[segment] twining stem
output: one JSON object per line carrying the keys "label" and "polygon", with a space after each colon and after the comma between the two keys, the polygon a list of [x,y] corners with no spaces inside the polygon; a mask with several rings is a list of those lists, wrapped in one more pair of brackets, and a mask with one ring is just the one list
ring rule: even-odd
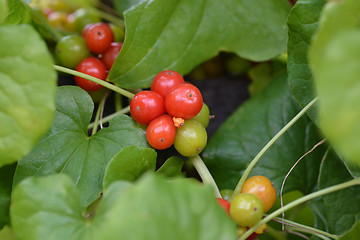
{"label": "twining stem", "polygon": [[[108,122],[115,117],[129,112],[130,110],[130,106],[128,106],[124,108],[119,111],[116,112],[103,118],[102,121],[104,123]],[[95,128],[97,128],[99,124],[100,123],[98,123],[93,122],[88,125],[88,129]]]}
{"label": "twining stem", "polygon": [[343,189],[356,185],[360,185],[360,178],[356,178],[346,182],[329,187],[312,193],[304,196],[298,199],[291,202],[283,207],[280,208],[276,210],[257,223],[257,224],[248,230],[239,240],[244,240],[249,236],[258,228],[262,225],[268,222],[283,212],[287,211],[292,208],[298,205],[318,197]]}
{"label": "twining stem", "polygon": [[324,236],[326,236],[333,239],[338,239],[339,237],[340,236],[336,235],[323,231],[319,229],[308,226],[295,222],[289,220],[276,217],[275,216],[272,220],[295,228],[300,230],[303,232],[304,232],[319,236],[319,235]]}
{"label": "twining stem", "polygon": [[[288,227],[287,230],[290,233],[296,234],[297,233],[308,233],[308,232],[301,229],[296,228],[292,227]],[[321,239],[328,240],[329,240],[331,239],[327,237],[320,234],[315,233],[311,233],[315,236]],[[304,238],[306,239],[310,239],[309,237],[305,236]],[[304,236],[303,234],[302,236]]]}
{"label": "twining stem", "polygon": [[278,139],[281,136],[295,123],[307,112],[309,108],[310,108],[317,102],[318,98],[317,96],[315,99],[314,99],[298,113],[295,117],[278,132],[261,150],[250,163],[247,168],[246,168],[233,193],[230,199],[230,201],[238,194],[240,193],[243,185],[245,181],[248,177],[251,171],[260,159],[265,153]]}
{"label": "twining stem", "polygon": [[114,91],[131,99],[132,98],[134,97],[134,94],[130,92],[116,86],[107,82],[89,75],[76,71],[71,69],[56,65],[54,65],[54,68],[58,71],[62,72],[76,76],[92,81],[104,87]]}
{"label": "twining stem", "polygon": [[197,156],[191,157],[189,159],[195,168],[200,176],[202,180],[205,184],[208,184],[213,187],[215,194],[215,195],[217,198],[221,198],[221,195],[217,186],[211,174],[207,168],[203,161],[199,155],[195,155]]}

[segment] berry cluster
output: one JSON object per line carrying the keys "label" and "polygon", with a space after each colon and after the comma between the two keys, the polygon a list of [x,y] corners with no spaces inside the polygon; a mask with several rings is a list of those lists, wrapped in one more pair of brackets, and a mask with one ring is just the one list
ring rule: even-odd
{"label": "berry cluster", "polygon": [[[242,188],[241,193],[237,194],[229,203],[228,201],[231,190],[226,190],[226,195],[221,196],[224,198],[217,198],[220,205],[238,225],[237,232],[240,237],[250,228],[256,225],[262,218],[264,213],[271,209],[276,199],[276,191],[273,185],[269,179],[263,176],[258,175],[249,178],[246,180]],[[254,233],[247,238],[247,240],[256,239],[257,236],[265,231],[267,225],[263,225],[257,229]]]}
{"label": "berry cluster", "polygon": [[200,153],[206,145],[207,141],[207,134],[205,129],[209,122],[209,109],[203,102],[202,95],[198,88],[189,83],[185,82],[181,74],[171,70],[162,71],[155,76],[151,86],[151,90],[147,90],[137,93],[131,101],[130,106],[130,113],[136,122],[143,125],[147,125],[146,134],[148,143],[154,148],[159,150],[168,148],[174,144],[175,149],[184,156],[193,156]]}
{"label": "berry cluster", "polygon": [[[108,72],[111,68],[122,47],[122,43],[114,42],[114,33],[107,23],[100,22],[98,23],[92,23],[85,26],[81,36],[75,35],[69,35],[64,37],[57,43],[56,50],[56,56],[62,65],[71,68],[75,68],[75,70],[92,76],[102,80],[106,80]],[[102,88],[102,86],[98,84],[80,77],[75,76],[75,80],[78,86],[87,91],[96,91]]]}

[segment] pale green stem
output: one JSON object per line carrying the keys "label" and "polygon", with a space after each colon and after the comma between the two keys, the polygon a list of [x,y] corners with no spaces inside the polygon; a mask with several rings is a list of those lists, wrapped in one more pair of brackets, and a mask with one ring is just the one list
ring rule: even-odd
{"label": "pale green stem", "polygon": [[115,94],[115,111],[119,111],[123,108],[122,103],[121,95],[117,94]]}
{"label": "pale green stem", "polygon": [[90,10],[101,18],[107,21],[115,24],[119,26],[124,27],[124,21],[121,19],[120,19],[113,15],[106,12],[100,10],[96,8],[91,8]]}
{"label": "pale green stem", "polygon": [[76,76],[92,81],[104,87],[114,91],[131,99],[132,98],[134,97],[134,94],[130,92],[116,86],[107,82],[89,75],[76,71],[71,69],[56,65],[54,65],[54,68],[58,71],[62,72]]}
{"label": "pale green stem", "polygon": [[208,169],[199,155],[195,155],[197,156],[191,157],[189,159],[195,168],[200,176],[202,180],[205,184],[208,184],[213,187],[215,195],[217,198],[221,198],[221,195],[217,186],[217,185]]}
{"label": "pale green stem", "polygon": [[[286,229],[290,232],[309,233],[308,231],[302,229],[291,227],[287,227]],[[317,233],[310,233],[313,235],[318,237],[319,238],[326,240],[330,240],[331,239],[327,237]]]}
{"label": "pale green stem", "polygon": [[95,118],[94,122],[94,126],[92,132],[92,136],[96,134],[99,123],[101,117],[102,111],[103,108],[108,94],[106,93],[100,102],[98,106],[98,107]]}
{"label": "pale green stem", "polygon": [[[129,112],[130,111],[130,107],[128,106],[126,107],[121,110],[114,113],[103,118],[102,121],[104,123],[108,122],[115,117]],[[100,123],[97,123],[93,122],[88,125],[88,129],[90,129],[94,127],[97,128],[99,124]]]}
{"label": "pale green stem", "polygon": [[283,212],[287,211],[292,208],[298,205],[318,197],[343,189],[356,185],[360,185],[360,178],[356,178],[358,179],[353,179],[349,181],[336,185],[320,190],[304,196],[298,199],[291,202],[283,207],[276,210],[270,214],[260,221],[254,226],[247,231],[239,240],[244,240],[254,232],[257,228],[273,219],[275,217],[279,215]]}
{"label": "pale green stem", "polygon": [[245,181],[248,177],[251,171],[260,159],[265,153],[278,139],[281,136],[295,123],[307,112],[309,108],[313,106],[317,101],[319,97],[317,97],[314,99],[298,113],[295,117],[278,132],[261,150],[250,163],[247,168],[246,168],[233,193],[230,199],[230,201],[238,194],[240,193],[243,185]]}
{"label": "pale green stem", "polygon": [[333,239],[338,239],[339,237],[340,236],[336,235],[323,231],[319,229],[308,226],[291,221],[287,219],[277,218],[279,217],[275,217],[271,220],[281,223],[299,229],[303,232],[311,233],[311,234],[315,235],[319,235],[326,236]]}

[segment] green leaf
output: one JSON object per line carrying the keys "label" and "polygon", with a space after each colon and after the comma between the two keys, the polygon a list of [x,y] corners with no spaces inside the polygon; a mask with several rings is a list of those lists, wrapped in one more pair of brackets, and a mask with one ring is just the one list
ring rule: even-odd
{"label": "green leaf", "polygon": [[153,78],[157,73],[165,69],[173,69],[184,75],[190,72],[194,67],[218,54],[219,50],[232,51],[244,58],[259,61],[270,59],[286,51],[287,33],[287,27],[286,23],[289,10],[289,5],[286,1],[272,0],[265,1],[261,0],[227,0],[219,4],[218,0],[146,0],[125,12],[126,36],[124,45],[109,74],[109,80],[122,87],[129,88],[144,88],[150,86]]}
{"label": "green leaf", "polygon": [[7,16],[8,13],[7,0],[0,0],[0,24],[2,24]]}
{"label": "green leaf", "polygon": [[169,178],[181,176],[183,176],[182,169],[184,164],[184,160],[178,157],[174,156],[169,158],[165,161],[165,163],[155,172]]}
{"label": "green leaf", "polygon": [[0,239],[7,240],[15,240],[15,236],[12,229],[8,226],[5,226],[4,228],[0,230]]}
{"label": "green leaf", "polygon": [[30,23],[31,18],[30,13],[26,7],[24,6],[25,2],[24,4],[22,0],[8,0],[8,14],[5,20],[5,23],[8,24],[15,24]]}
{"label": "green leaf", "polygon": [[144,173],[148,171],[155,171],[156,165],[156,160],[157,154],[155,150],[148,148],[141,148],[134,146],[129,146],[124,148],[117,154],[112,158],[106,168],[103,182],[104,190],[113,182],[119,180],[124,180],[133,182]]}
{"label": "green leaf", "polygon": [[[282,76],[272,81],[268,88],[261,94],[250,99],[234,112],[218,130],[211,139],[208,144],[203,153],[203,157],[205,162],[216,181],[220,189],[233,189],[239,180],[249,163],[277,132],[283,127],[299,112],[299,108],[291,93],[286,80],[286,76]],[[263,156],[252,171],[251,175],[262,175],[266,176],[273,182],[278,193],[284,177],[296,161],[320,141],[315,127],[307,117],[304,117],[299,120],[285,133],[275,143]],[[320,147],[301,160],[289,176],[286,181],[284,193],[293,190],[298,190],[305,194],[311,192],[316,184],[320,161],[324,150]]]}
{"label": "green leaf", "polygon": [[105,169],[107,164],[113,156],[126,146],[133,145],[141,147],[146,147],[147,145],[145,136],[142,130],[135,125],[134,121],[124,114],[110,121],[110,126],[101,130],[93,136],[89,137],[87,127],[90,121],[93,111],[94,106],[91,98],[87,93],[78,87],[72,86],[58,87],[57,95],[55,120],[48,133],[42,137],[35,147],[27,156],[19,161],[14,178],[14,184],[29,176],[38,176],[49,175],[55,173],[65,173],[72,178],[80,194],[82,206],[86,206],[96,199],[99,195],[102,189],[102,181]]}
{"label": "green leaf", "polygon": [[358,222],[347,232],[341,237],[340,236],[339,240],[357,240],[359,238],[360,232],[360,221],[356,221]]}
{"label": "green leaf", "polygon": [[[360,98],[360,85],[358,79],[360,72],[360,50],[358,46],[360,39],[360,28],[359,30],[340,33],[329,42],[321,65],[317,64],[314,70],[320,98],[319,109],[319,115],[320,125],[325,135],[329,140],[335,149],[343,159],[353,166],[356,175],[360,176],[360,146],[359,142],[360,130],[360,113],[358,105]],[[359,12],[360,10],[360,2],[359,4]]]}
{"label": "green leaf", "polygon": [[44,41],[39,36],[29,25],[18,25],[16,26],[4,26],[0,27],[0,50],[1,54],[0,59],[0,87],[1,91],[0,96],[0,133],[0,166],[18,161],[29,152],[36,142],[48,129],[52,121],[55,108],[54,103],[56,84],[56,73],[52,66],[53,63]]}
{"label": "green leaf", "polygon": [[[324,206],[326,213],[327,222],[330,232],[334,234],[342,234],[352,227],[352,226],[360,217],[360,204],[356,204],[360,202],[360,186],[355,186],[332,193],[323,196]],[[319,189],[321,189],[350,180],[352,177],[346,167],[338,157],[334,151],[329,151],[323,161],[321,168],[319,179]]]}
{"label": "green leaf", "polygon": [[141,239],[155,240],[164,239],[182,240],[187,239],[201,240],[236,239],[236,226],[215,200],[212,189],[197,182],[187,179],[168,181],[153,174],[147,174],[132,186],[129,182],[116,181],[104,193],[103,198],[95,215],[91,220],[83,217],[81,203],[79,195],[71,180],[65,175],[55,175],[44,177],[31,177],[18,184],[13,193],[13,204],[11,210],[12,225],[18,240],[85,240],[105,239],[109,240],[122,238],[130,240]]}
{"label": "green leaf", "polygon": [[15,172],[16,164],[11,164],[13,165],[6,165],[0,168],[0,230],[5,224],[9,224],[10,220],[9,217],[10,197],[12,189],[12,184],[14,172]]}
{"label": "green leaf", "polygon": [[132,7],[133,7],[143,1],[145,0],[122,0],[120,1],[116,0],[112,0],[113,4],[117,12],[121,15],[123,15],[124,12]]}
{"label": "green leaf", "polygon": [[[310,68],[308,65],[308,54],[312,38],[312,37],[318,28],[318,20],[322,9],[325,3],[325,0],[299,0],[291,11],[288,20],[289,33],[288,48],[288,80],[292,91],[296,99],[299,103],[301,107],[304,107],[316,97],[314,82]],[[317,107],[313,106],[307,113],[310,118],[317,124]]]}

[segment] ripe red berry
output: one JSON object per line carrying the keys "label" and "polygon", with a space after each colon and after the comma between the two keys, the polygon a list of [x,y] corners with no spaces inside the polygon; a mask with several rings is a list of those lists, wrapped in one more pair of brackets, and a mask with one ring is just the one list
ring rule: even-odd
{"label": "ripe red berry", "polygon": [[142,91],[138,93],[137,93],[131,101],[130,104],[130,112],[135,121],[141,124],[146,125],[148,124],[154,119],[161,115],[165,114],[164,99],[162,96],[155,92],[151,91]]}
{"label": "ripe red berry", "polygon": [[181,83],[172,88],[170,92],[166,95],[165,102],[165,107],[167,112],[170,116],[182,118],[186,120],[190,119],[197,115],[200,111],[203,105],[203,99],[201,93],[198,88],[193,85],[189,83]]}
{"label": "ripe red berry", "polygon": [[172,118],[168,115],[165,114],[158,117],[151,121],[147,128],[146,133],[146,137],[150,145],[156,149],[162,150],[163,149],[169,148],[173,143],[175,138],[176,132],[176,127],[174,126]]}
{"label": "ripe red berry", "polygon": [[220,198],[217,198],[217,200],[220,206],[225,210],[227,214],[229,214],[230,208],[230,203],[224,199]]}
{"label": "ripe red berry", "polygon": [[[76,71],[78,71],[92,76],[102,80],[105,80],[107,76],[107,71],[105,67],[102,62],[98,59],[94,57],[88,57],[81,61],[76,68]],[[75,80],[78,86],[82,88],[87,91],[94,91],[98,90],[102,88],[102,86],[96,83],[86,79],[76,76],[75,75]]]}
{"label": "ripe red berry", "polygon": [[108,49],[104,52],[102,54],[100,59],[104,64],[107,69],[110,70],[121,49],[123,45],[122,43],[114,42],[113,42]]}
{"label": "ripe red berry", "polygon": [[89,25],[91,26],[83,30],[87,32],[83,35],[85,35],[85,39],[88,47],[91,52],[96,53],[101,53],[105,51],[110,45],[114,40],[114,36],[112,31],[108,24],[104,23],[96,23]]}
{"label": "ripe red berry", "polygon": [[165,98],[168,92],[175,86],[181,83],[185,82],[182,76],[182,75],[175,71],[171,70],[165,70],[167,71],[162,71],[157,74],[154,78],[151,86],[151,90],[157,92]]}

